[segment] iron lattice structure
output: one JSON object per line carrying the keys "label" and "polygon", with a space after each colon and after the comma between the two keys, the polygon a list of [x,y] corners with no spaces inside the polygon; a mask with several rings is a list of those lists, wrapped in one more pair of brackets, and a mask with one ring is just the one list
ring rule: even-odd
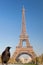
{"label": "iron lattice structure", "polygon": [[[19,44],[20,45],[16,46],[16,49],[13,55],[13,58],[17,60],[20,55],[22,54],[26,54],[30,55],[33,60],[36,56],[36,55],[33,50],[33,48],[30,44],[28,36],[26,31],[26,27],[25,16],[25,10],[23,6],[22,13],[22,25],[21,29],[22,27],[21,31]],[[23,43],[25,40],[26,44],[26,47],[23,47]]]}

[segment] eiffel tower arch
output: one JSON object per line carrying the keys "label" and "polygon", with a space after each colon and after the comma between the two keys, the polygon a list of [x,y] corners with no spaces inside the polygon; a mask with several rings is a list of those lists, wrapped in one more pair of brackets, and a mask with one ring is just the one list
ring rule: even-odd
{"label": "eiffel tower arch", "polygon": [[[20,55],[24,54],[28,54],[33,60],[36,56],[36,55],[34,51],[32,46],[30,44],[28,36],[26,31],[26,27],[25,16],[25,10],[23,6],[22,13],[22,30],[21,31],[19,44],[20,45],[16,46],[16,49],[13,55],[13,58],[17,60],[18,59]],[[23,47],[23,43],[25,40],[26,44],[26,47]]]}

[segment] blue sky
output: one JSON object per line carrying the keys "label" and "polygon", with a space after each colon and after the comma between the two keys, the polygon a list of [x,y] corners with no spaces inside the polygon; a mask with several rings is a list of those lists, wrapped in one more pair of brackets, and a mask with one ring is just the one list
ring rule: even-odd
{"label": "blue sky", "polygon": [[14,51],[15,51],[16,47],[19,43],[19,38],[21,31],[22,15],[22,10],[23,4],[25,8],[25,12],[26,24],[26,29],[29,37],[30,43],[33,47],[34,50],[37,55],[39,55],[43,53],[43,0],[0,0],[0,55],[2,53],[7,46],[11,46],[12,47],[11,52],[12,55]]}

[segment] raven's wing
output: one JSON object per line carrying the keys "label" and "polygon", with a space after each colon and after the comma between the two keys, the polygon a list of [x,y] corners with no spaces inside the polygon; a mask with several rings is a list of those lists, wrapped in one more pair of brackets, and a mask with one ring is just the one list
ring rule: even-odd
{"label": "raven's wing", "polygon": [[10,57],[10,51],[7,56]]}
{"label": "raven's wing", "polygon": [[4,61],[5,53],[5,51],[4,51],[1,56],[2,63]]}
{"label": "raven's wing", "polygon": [[1,56],[1,58],[4,57],[5,53],[5,51],[4,51]]}

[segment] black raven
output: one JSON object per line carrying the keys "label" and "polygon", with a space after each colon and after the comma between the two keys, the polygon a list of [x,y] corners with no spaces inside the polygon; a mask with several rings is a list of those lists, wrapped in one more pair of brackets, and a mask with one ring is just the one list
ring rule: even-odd
{"label": "black raven", "polygon": [[11,47],[7,47],[5,50],[5,52],[4,50],[1,56],[2,64],[2,65],[5,64],[7,65],[8,60],[9,62],[10,56],[10,51],[9,51]]}

